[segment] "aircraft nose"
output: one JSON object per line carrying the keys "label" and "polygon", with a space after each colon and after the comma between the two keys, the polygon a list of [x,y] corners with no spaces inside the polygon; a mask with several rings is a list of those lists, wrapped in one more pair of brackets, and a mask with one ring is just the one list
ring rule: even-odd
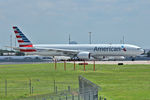
{"label": "aircraft nose", "polygon": [[140,50],[142,55],[143,54],[145,53],[145,50],[143,49]]}

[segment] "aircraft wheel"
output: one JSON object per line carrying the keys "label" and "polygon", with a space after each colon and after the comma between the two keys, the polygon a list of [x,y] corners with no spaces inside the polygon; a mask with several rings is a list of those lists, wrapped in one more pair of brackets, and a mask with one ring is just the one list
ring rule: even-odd
{"label": "aircraft wheel", "polygon": [[133,59],[132,57],[132,61],[135,61],[134,57]]}

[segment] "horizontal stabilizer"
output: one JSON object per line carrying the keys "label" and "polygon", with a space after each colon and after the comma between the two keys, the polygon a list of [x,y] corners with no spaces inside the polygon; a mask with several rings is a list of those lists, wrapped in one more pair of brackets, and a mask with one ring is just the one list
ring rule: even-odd
{"label": "horizontal stabilizer", "polygon": [[7,48],[11,48],[18,51],[21,49],[18,47],[17,47],[5,46]]}

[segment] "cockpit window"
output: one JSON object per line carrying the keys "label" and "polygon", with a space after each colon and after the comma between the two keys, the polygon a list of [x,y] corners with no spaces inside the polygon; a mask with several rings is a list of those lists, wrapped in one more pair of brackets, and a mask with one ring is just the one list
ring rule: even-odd
{"label": "cockpit window", "polygon": [[143,49],[141,48],[137,48],[137,50]]}

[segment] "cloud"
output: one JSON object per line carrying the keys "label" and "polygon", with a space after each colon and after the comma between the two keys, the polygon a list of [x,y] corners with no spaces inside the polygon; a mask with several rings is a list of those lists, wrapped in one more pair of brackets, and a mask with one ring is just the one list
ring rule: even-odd
{"label": "cloud", "polygon": [[4,11],[1,7],[0,9],[0,20],[1,22],[5,20],[6,20],[5,9]]}
{"label": "cloud", "polygon": [[103,2],[110,3],[114,3],[119,1],[121,0],[93,0],[96,2]]}
{"label": "cloud", "polygon": [[43,1],[38,1],[37,3],[37,7],[38,7],[43,10],[45,10],[53,8],[55,5],[53,2],[49,1],[45,1],[41,0]]}
{"label": "cloud", "polygon": [[[37,29],[37,27],[41,27],[45,30],[44,34],[48,33],[47,28],[51,27],[51,32],[54,33],[56,32],[61,33],[64,31],[68,30],[68,32],[76,33],[80,32],[83,33],[88,30],[92,30],[96,32],[104,32],[108,31],[107,29],[113,30],[109,32],[111,33],[115,30],[119,30],[121,27],[126,28],[124,27],[129,28],[129,26],[135,27],[135,30],[141,29],[136,26],[136,25],[143,26],[143,29],[147,34],[149,31],[147,27],[147,33],[145,29],[149,24],[150,10],[150,0],[0,0],[0,17],[2,33],[7,33],[3,35],[7,35],[11,33],[3,29],[13,24],[17,24],[18,26],[20,25],[24,30],[26,28],[32,32],[30,33],[36,33],[38,34],[43,31]],[[40,39],[41,33],[40,36],[36,35],[35,37]],[[133,28],[128,30],[131,31],[133,30]],[[138,33],[139,31],[135,32],[132,33]],[[6,39],[2,40],[6,42]],[[120,27],[119,29],[117,28]],[[102,30],[99,29],[101,28]],[[49,40],[50,36],[48,39]]]}

